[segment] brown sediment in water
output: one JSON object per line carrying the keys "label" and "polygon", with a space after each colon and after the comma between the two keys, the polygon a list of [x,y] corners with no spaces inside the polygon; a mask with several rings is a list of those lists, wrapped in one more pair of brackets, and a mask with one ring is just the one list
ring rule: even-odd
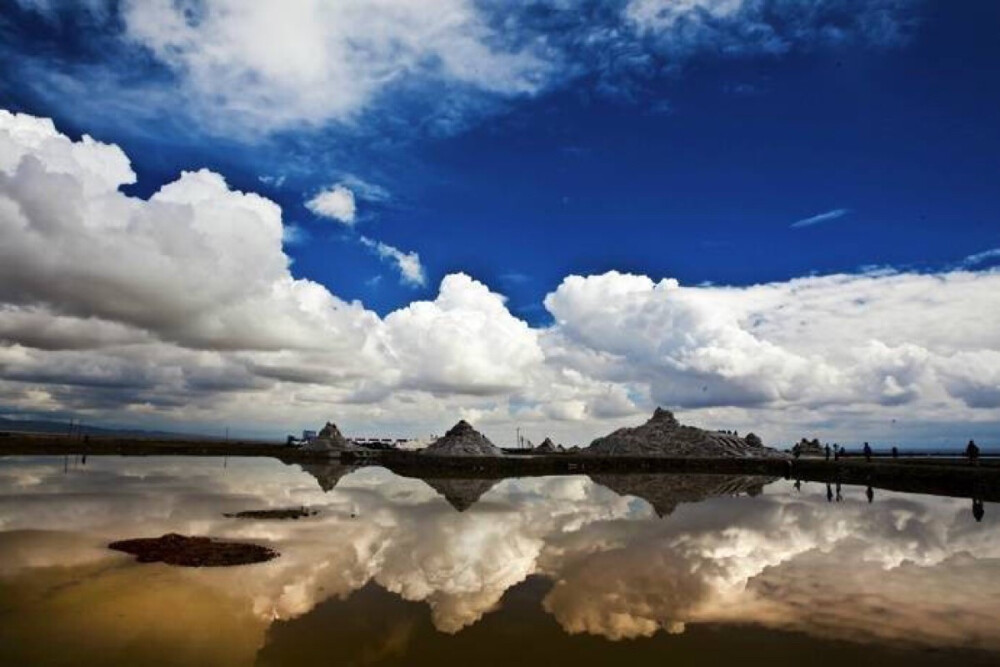
{"label": "brown sediment in water", "polygon": [[135,555],[138,562],[144,563],[161,562],[168,564],[189,567],[218,567],[242,565],[267,561],[279,556],[278,552],[264,546],[253,544],[216,541],[207,537],[193,537],[170,533],[157,538],[140,538],[113,542],[108,545],[110,549]]}
{"label": "brown sediment in water", "polygon": [[284,520],[296,520],[303,518],[317,515],[319,511],[315,509],[304,507],[296,507],[292,508],[282,508],[259,510],[249,510],[232,513],[225,513],[222,515],[228,518],[247,519]]}

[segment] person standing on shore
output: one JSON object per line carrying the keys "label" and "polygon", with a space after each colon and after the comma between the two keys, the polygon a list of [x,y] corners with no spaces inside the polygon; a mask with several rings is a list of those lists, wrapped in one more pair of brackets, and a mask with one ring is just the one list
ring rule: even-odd
{"label": "person standing on shore", "polygon": [[978,465],[980,450],[973,440],[970,440],[967,446],[966,451],[966,455],[969,460],[971,465]]}
{"label": "person standing on shore", "polygon": [[825,457],[827,461],[829,461],[831,456],[831,448],[828,442],[825,447]]}
{"label": "person standing on shore", "polygon": [[865,458],[867,462],[871,462],[872,453],[872,449],[867,441],[866,443],[865,441],[863,450]]}

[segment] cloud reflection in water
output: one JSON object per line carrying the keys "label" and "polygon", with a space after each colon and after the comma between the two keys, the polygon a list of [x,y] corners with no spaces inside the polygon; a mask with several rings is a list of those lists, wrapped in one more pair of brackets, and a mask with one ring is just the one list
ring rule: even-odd
{"label": "cloud reflection in water", "polygon": [[[437,630],[455,634],[502,605],[505,593],[534,574],[554,582],[540,605],[569,633],[585,633],[614,640],[683,632],[690,623],[733,623],[791,630],[822,638],[1000,650],[1000,634],[993,628],[1000,596],[1000,538],[994,529],[996,511],[975,524],[965,500],[882,493],[869,505],[861,488],[845,488],[845,502],[830,505],[819,485],[806,485],[799,494],[786,481],[770,484],[759,497],[714,497],[698,503],[687,479],[683,498],[651,498],[664,518],[646,501],[620,495],[584,476],[513,479],[490,484],[438,483],[398,477],[381,468],[310,471],[268,460],[163,459],[91,458],[87,465],[65,468],[63,459],[9,459],[0,463],[0,580],[6,607],[23,605],[18,626],[0,630],[0,641],[24,641],[32,622],[71,633],[76,603],[109,614],[132,608],[115,630],[90,622],[87,644],[125,642],[121,628],[155,628],[139,610],[155,605],[172,620],[177,614],[163,607],[188,604],[196,596],[208,616],[220,616],[240,627],[227,635],[254,651],[265,643],[266,628],[276,620],[297,620],[328,599],[344,599],[372,582],[406,600],[427,603]],[[102,547],[111,539],[159,535],[168,531],[264,542],[283,553],[278,560],[244,568],[195,570],[139,565]],[[321,509],[319,515],[292,521],[241,521],[223,518],[222,512],[302,505]],[[760,489],[723,480],[704,487],[737,490]],[[164,623],[162,642],[178,626]],[[234,649],[226,654],[238,662],[246,654]]]}

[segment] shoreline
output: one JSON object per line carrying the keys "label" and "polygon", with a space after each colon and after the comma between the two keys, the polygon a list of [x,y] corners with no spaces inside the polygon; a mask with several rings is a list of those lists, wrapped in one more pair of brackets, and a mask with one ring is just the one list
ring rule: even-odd
{"label": "shoreline", "polygon": [[382,466],[401,476],[465,479],[499,479],[509,477],[588,474],[672,474],[762,475],[822,483],[858,485],[894,491],[977,499],[1000,503],[1000,461],[987,460],[974,467],[962,458],[903,457],[896,459],[877,457],[868,463],[861,457],[848,456],[837,461],[812,458],[682,458],[617,456],[613,457],[578,454],[490,457],[431,456],[405,451],[374,451],[360,458],[347,452],[338,457],[319,452],[305,452],[280,444],[248,441],[168,440],[92,436],[86,441],[77,436],[10,434],[0,438],[0,456],[164,456],[269,457],[290,464],[297,463]]}

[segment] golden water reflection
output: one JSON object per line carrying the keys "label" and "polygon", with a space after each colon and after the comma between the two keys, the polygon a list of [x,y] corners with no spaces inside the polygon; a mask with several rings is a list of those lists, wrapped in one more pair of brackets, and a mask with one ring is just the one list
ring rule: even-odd
{"label": "golden water reflection", "polygon": [[[100,458],[81,460],[19,458],[0,460],[0,664],[298,664],[413,664],[446,653],[458,661],[500,664],[500,644],[534,636],[531,659],[579,653],[585,665],[620,659],[661,662],[666,650],[676,664],[751,650],[774,656],[871,656],[877,650],[880,663],[935,664],[939,660],[1000,660],[1000,537],[995,506],[977,523],[966,500],[879,492],[870,504],[863,488],[844,487],[841,502],[827,502],[825,486],[754,478],[670,476],[555,477],[499,480],[407,479],[377,467],[352,470],[335,466],[291,467],[269,459]],[[169,531],[263,542],[283,553],[272,562],[235,568],[189,569],[140,564],[103,546],[113,539],[161,535]],[[293,521],[246,521],[223,518],[224,512],[302,505],[320,509],[318,515]]]}

